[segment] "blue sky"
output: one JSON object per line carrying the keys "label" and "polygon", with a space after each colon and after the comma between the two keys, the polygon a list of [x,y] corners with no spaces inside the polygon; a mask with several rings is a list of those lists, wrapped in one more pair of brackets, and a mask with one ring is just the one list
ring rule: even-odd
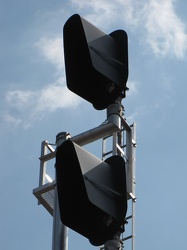
{"label": "blue sky", "polygon": [[[136,166],[137,190],[136,233],[136,249],[169,250],[186,249],[187,207],[186,182],[187,168],[186,162],[187,118],[186,114],[187,44],[187,19],[186,14],[187,4],[186,0],[146,0],[142,1],[118,0],[111,1],[103,0],[72,0],[56,1],[0,0],[0,66],[1,70],[0,79],[0,166],[1,170],[0,181],[0,249],[8,250],[12,249],[27,250],[51,249],[52,235],[52,218],[42,206],[37,206],[37,201],[31,191],[38,186],[40,146],[44,139],[54,144],[57,132],[67,131],[75,135],[100,125],[106,118],[106,112],[94,110],[91,104],[83,100],[69,91],[66,86],[63,53],[62,31],[64,23],[73,13],[78,13],[103,31],[109,33],[117,29],[123,29],[127,32],[129,39],[129,78],[127,83],[129,90],[123,102],[128,123],[137,122],[137,153]],[[95,249],[85,238],[71,231],[69,231],[69,250],[78,249]],[[89,150],[101,158],[101,149],[90,145]]]}

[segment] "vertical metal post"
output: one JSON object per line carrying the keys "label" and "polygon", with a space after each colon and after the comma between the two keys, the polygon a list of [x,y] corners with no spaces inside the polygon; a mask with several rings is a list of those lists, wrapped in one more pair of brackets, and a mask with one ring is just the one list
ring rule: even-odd
{"label": "vertical metal post", "polygon": [[[120,130],[120,132],[117,132],[113,133],[113,140],[112,151],[112,155],[115,155],[120,154],[117,147],[118,143],[122,144],[121,143],[121,118],[123,111],[123,107],[121,104],[121,102],[117,102],[117,103],[110,105],[107,108],[107,117],[108,121],[118,126]],[[105,242],[104,246],[104,250],[122,250],[123,246],[123,242],[120,239],[120,232],[118,232],[114,238]]]}
{"label": "vertical metal post", "polygon": [[127,191],[129,195],[129,202],[131,199],[132,205],[132,227],[131,231],[132,239],[132,250],[135,250],[135,211],[136,201],[135,188],[136,184],[135,175],[135,157],[136,139],[136,126],[134,122],[130,130],[126,130],[126,144],[127,166],[126,171],[127,169]]}
{"label": "vertical metal post", "polygon": [[[53,218],[53,235],[52,246],[52,250],[68,250],[68,228],[64,225],[62,223],[60,217],[59,205],[58,200],[57,186],[55,186],[54,193],[54,199]],[[56,143],[57,147],[61,145],[64,141],[70,137],[70,135],[69,134],[65,132],[60,132],[62,133],[57,134],[56,139]]]}
{"label": "vertical metal post", "polygon": [[[121,118],[123,111],[123,107],[120,101],[118,102],[117,102],[108,106],[107,109],[107,116],[108,122],[112,122],[111,123],[116,125],[121,131]],[[113,135],[113,147],[112,149],[113,153],[111,154],[115,155],[118,154],[117,144],[119,143],[119,133],[122,133],[120,132],[115,132]]]}
{"label": "vertical metal post", "polygon": [[132,202],[132,250],[135,250],[135,214],[136,198],[136,189],[135,191],[136,183],[136,178],[135,167],[136,161],[135,163],[136,155],[135,153],[136,149],[136,125],[137,124],[133,123],[132,128],[132,179],[133,183],[132,184],[132,195],[133,193]]}
{"label": "vertical metal post", "polygon": [[[46,161],[40,160],[40,173],[39,177],[40,175],[39,183],[39,187],[43,185],[44,183],[45,185],[46,173]],[[41,146],[41,157],[47,154],[47,149],[46,145],[47,141],[42,141]]]}
{"label": "vertical metal post", "polygon": [[113,153],[111,154],[116,155],[117,155],[117,142],[118,144],[117,137],[117,132],[113,134],[113,145],[112,149]]}

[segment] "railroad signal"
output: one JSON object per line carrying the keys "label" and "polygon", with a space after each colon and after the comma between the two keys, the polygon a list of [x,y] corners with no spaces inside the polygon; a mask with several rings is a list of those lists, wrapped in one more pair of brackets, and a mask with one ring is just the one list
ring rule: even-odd
{"label": "railroad signal", "polygon": [[125,161],[121,156],[117,155],[111,157],[104,161],[99,159],[82,148],[70,140],[66,140],[57,148],[56,155],[56,169],[57,185],[59,204],[60,214],[62,223],[82,235],[89,239],[91,244],[97,246],[104,244],[108,240],[112,239],[117,234],[119,234],[123,231],[127,207],[126,177],[125,170]]}
{"label": "railroad signal", "polygon": [[123,30],[117,30],[107,35],[83,18],[77,14],[75,14],[68,19],[64,26],[63,33],[64,46],[65,68],[66,72],[67,86],[70,90],[91,103],[92,103],[95,109],[100,110],[107,108],[107,106],[114,103],[119,98],[124,98],[127,89],[126,84],[128,77],[128,40],[126,32]]}

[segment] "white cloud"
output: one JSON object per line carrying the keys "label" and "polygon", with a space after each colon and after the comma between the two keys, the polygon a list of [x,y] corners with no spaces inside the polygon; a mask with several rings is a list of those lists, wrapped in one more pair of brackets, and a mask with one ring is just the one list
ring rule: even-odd
{"label": "white cloud", "polygon": [[145,25],[147,32],[147,41],[150,46],[155,54],[162,57],[169,56],[174,56],[178,58],[183,58],[187,48],[187,35],[185,32],[185,26],[175,12],[173,0],[165,0],[159,1],[151,0],[146,4],[144,9],[145,21]]}
{"label": "white cloud", "polygon": [[[70,91],[66,87],[62,85],[62,79],[58,79],[58,81],[52,84],[48,85],[44,88],[36,91],[12,90],[8,91],[6,95],[6,102],[9,109],[3,117],[4,121],[10,124],[19,125],[20,123],[26,128],[31,125],[36,121],[41,119],[50,113],[55,111],[58,109],[74,107],[78,105],[81,101],[81,99]],[[14,110],[14,112],[11,111],[11,106]]]}
{"label": "white cloud", "polygon": [[4,121],[9,124],[14,124],[14,126],[20,125],[21,123],[21,119],[17,117],[15,117],[10,114],[5,112],[6,113],[2,113],[1,115]]}
{"label": "white cloud", "polygon": [[44,110],[53,111],[54,111],[59,108],[64,108],[73,107],[78,104],[79,104],[80,100],[81,99],[67,89],[67,87],[57,82],[56,84],[49,85],[47,88],[43,89],[40,91],[40,95],[37,101],[37,104],[35,110],[38,112],[43,112]]}
{"label": "white cloud", "polygon": [[112,1],[102,0],[104,1],[96,0],[92,0],[88,1],[84,0],[71,0],[71,1],[75,7],[76,5],[79,11],[88,13],[84,17],[94,24],[99,27],[109,27],[116,22],[118,26],[130,29],[140,35],[139,39],[142,40],[142,44],[146,47],[148,46],[155,55],[159,57],[169,57],[173,56],[179,59],[184,57],[187,47],[187,35],[185,31],[185,26],[181,19],[177,15],[175,9],[174,0],[162,0],[158,1],[154,0],[147,0],[143,1],[135,0],[134,1],[128,0],[118,0]]}
{"label": "white cloud", "polygon": [[2,118],[7,124],[11,124],[15,126],[22,124],[21,125],[26,128],[31,125],[36,121],[41,119],[50,113],[56,111],[57,109],[70,108],[75,107],[81,102],[81,98],[69,91],[65,84],[66,80],[63,72],[64,65],[64,61],[62,43],[62,37],[58,37],[52,38],[42,37],[35,45],[40,51],[45,60],[52,64],[56,65],[56,72],[54,82],[40,89],[34,90],[26,90],[18,89],[10,90],[6,93],[5,97],[6,105],[6,112],[2,113]]}
{"label": "white cloud", "polygon": [[37,97],[37,92],[30,91],[26,90],[27,91],[19,90],[11,90],[13,91],[8,91],[6,95],[6,102],[16,109],[20,111],[25,110],[29,106],[33,105]]}
{"label": "white cloud", "polygon": [[41,37],[39,41],[35,43],[35,46],[38,47],[41,52],[41,53],[46,59],[48,61],[56,66],[58,70],[62,71],[62,69],[64,65],[63,45],[62,42],[63,42],[62,37],[57,37],[53,38]]}
{"label": "white cloud", "polygon": [[101,27],[105,26],[105,28],[109,28],[110,25],[115,25],[113,24],[117,21],[119,26],[119,21],[123,24],[125,22],[131,25],[134,25],[137,21],[137,16],[136,10],[138,10],[140,5],[139,1],[135,0],[136,1],[126,0],[117,0],[113,1],[103,0],[102,1],[98,0],[89,0],[91,1],[81,0],[77,1],[75,0],[71,0],[72,4],[77,7],[78,11],[82,13],[87,13],[83,16],[95,25],[99,25]]}
{"label": "white cloud", "polygon": [[127,85],[127,86],[129,89],[128,93],[127,91],[127,96],[134,96],[138,94],[138,92],[139,82],[135,81],[129,81]]}

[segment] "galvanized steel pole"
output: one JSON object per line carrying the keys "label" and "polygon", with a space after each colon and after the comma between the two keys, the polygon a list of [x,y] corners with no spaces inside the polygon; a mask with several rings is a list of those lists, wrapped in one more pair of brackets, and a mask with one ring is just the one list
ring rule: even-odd
{"label": "galvanized steel pole", "polygon": [[[55,186],[54,193],[54,199],[53,218],[53,237],[52,246],[52,250],[68,250],[68,228],[64,225],[62,223],[60,217],[59,205],[58,200],[57,186]],[[60,132],[62,133],[57,134],[56,139],[56,143],[57,147],[61,145],[65,140],[69,138],[69,134],[65,132]]]}

